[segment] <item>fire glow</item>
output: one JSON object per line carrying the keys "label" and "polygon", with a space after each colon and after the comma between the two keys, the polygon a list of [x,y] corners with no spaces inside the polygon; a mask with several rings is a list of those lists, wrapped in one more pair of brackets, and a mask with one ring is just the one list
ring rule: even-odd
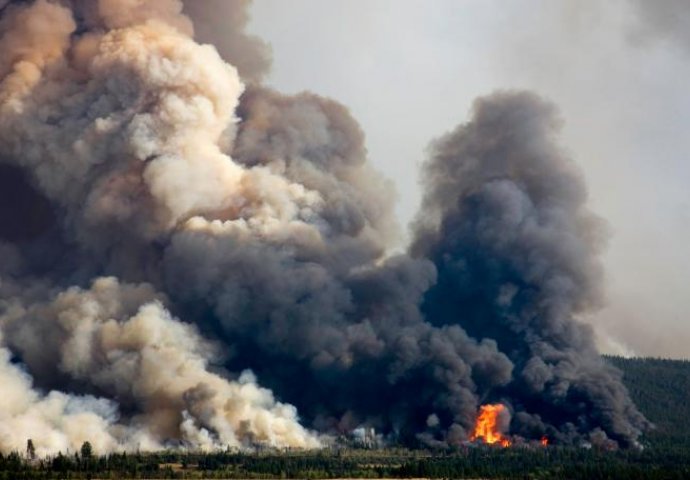
{"label": "fire glow", "polygon": [[487,444],[492,445],[497,444],[503,447],[509,447],[512,442],[499,431],[498,423],[499,417],[507,408],[501,404],[491,404],[481,406],[479,414],[477,418],[474,430],[471,436],[472,441],[480,440]]}

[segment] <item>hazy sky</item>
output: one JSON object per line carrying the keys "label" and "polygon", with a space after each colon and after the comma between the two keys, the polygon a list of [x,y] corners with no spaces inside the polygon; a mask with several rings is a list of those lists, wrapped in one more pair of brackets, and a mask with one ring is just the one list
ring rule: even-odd
{"label": "hazy sky", "polygon": [[404,226],[415,213],[419,199],[418,170],[429,141],[467,119],[473,99],[497,89],[531,89],[554,101],[560,108],[564,121],[562,144],[584,170],[590,189],[592,209],[609,221],[611,236],[605,260],[608,278],[608,307],[589,320],[598,327],[604,349],[621,353],[690,357],[690,243],[690,196],[686,188],[690,177],[690,11],[685,0],[571,0],[255,0],[251,29],[272,44],[274,63],[268,83],[285,92],[308,90],[335,98],[349,107],[366,132],[372,162],[396,182],[399,196],[399,218]]}

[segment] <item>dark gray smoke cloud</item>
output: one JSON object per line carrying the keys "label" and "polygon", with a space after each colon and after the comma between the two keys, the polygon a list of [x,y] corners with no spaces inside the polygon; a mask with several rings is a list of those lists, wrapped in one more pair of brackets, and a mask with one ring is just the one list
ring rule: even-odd
{"label": "dark gray smoke cloud", "polygon": [[164,258],[166,287],[192,311],[202,298],[209,311],[203,314],[212,329],[220,331],[234,354],[229,364],[248,365],[269,386],[290,402],[300,403],[300,413],[313,421],[316,428],[343,434],[365,423],[412,439],[426,429],[426,421],[432,414],[444,418],[441,440],[452,434],[459,440],[473,424],[479,396],[492,387],[509,381],[512,365],[491,340],[476,342],[455,326],[436,328],[425,322],[418,309],[424,291],[434,282],[435,272],[429,261],[400,256],[384,260],[385,243],[392,230],[392,197],[384,180],[367,165],[361,130],[343,106],[308,93],[289,98],[265,89],[254,88],[247,92],[240,107],[241,121],[232,157],[247,167],[267,169],[319,196],[318,202],[305,211],[298,211],[276,224],[273,218],[267,226],[256,215],[257,227],[236,222],[210,227],[206,225],[174,236]]}
{"label": "dark gray smoke cloud", "polygon": [[[102,451],[186,445],[201,448],[260,444],[311,448],[329,436],[372,425],[392,439],[432,445],[457,444],[469,438],[480,404],[501,400],[514,411],[511,432],[532,440],[546,434],[565,443],[605,437],[626,445],[635,442],[646,423],[630,401],[617,372],[600,361],[589,332],[575,318],[600,303],[600,221],[585,210],[586,193],[578,171],[553,143],[557,122],[552,107],[529,94],[501,93],[478,102],[474,120],[436,143],[426,170],[428,189],[410,255],[387,253],[397,234],[391,185],[368,164],[363,132],[343,105],[309,93],[289,97],[256,84],[267,64],[263,46],[244,34],[247,2],[226,7],[232,50],[218,52],[193,40],[194,27],[177,0],[150,2],[114,0],[56,2],[40,0],[9,4],[0,20],[0,201],[20,203],[20,209],[0,208],[0,332],[0,378],[12,385],[0,421],[9,434],[0,436],[0,450],[21,449],[30,435],[42,453],[75,448],[89,438]],[[214,39],[221,32],[187,1],[196,29]],[[30,417],[40,418],[40,430],[24,429]]]}
{"label": "dark gray smoke cloud", "polygon": [[655,1],[635,0],[629,0],[636,16],[635,35],[643,40],[659,40],[672,42],[690,55],[690,11],[686,0],[659,0]]}
{"label": "dark gray smoke cloud", "polygon": [[426,294],[423,310],[430,322],[436,325],[459,324],[474,338],[493,338],[514,364],[513,381],[500,394],[509,396],[514,409],[540,415],[542,421],[562,432],[575,431],[583,434],[601,426],[616,440],[627,442],[637,437],[647,424],[629,399],[618,372],[604,364],[596,351],[591,330],[576,318],[600,305],[602,298],[602,274],[598,256],[605,236],[602,221],[587,210],[585,185],[580,171],[554,141],[560,124],[555,108],[532,93],[500,92],[476,101],[471,121],[436,141],[424,170],[426,193],[416,225],[412,253],[417,257],[431,258],[438,269],[438,282]]}

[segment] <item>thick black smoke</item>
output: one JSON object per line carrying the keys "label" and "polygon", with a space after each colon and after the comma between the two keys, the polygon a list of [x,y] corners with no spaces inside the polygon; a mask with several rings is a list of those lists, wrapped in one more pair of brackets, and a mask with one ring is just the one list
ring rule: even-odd
{"label": "thick black smoke", "polygon": [[[437,142],[425,170],[427,192],[410,254],[388,254],[397,233],[391,185],[368,164],[363,131],[342,104],[307,93],[288,97],[256,84],[267,68],[266,46],[243,32],[248,2],[240,2],[225,10],[234,44],[220,53],[240,70],[225,64],[214,48],[194,43],[192,24],[179,1],[98,0],[11,2],[0,18],[0,145],[0,200],[20,203],[21,209],[0,208],[0,324],[2,335],[0,377],[15,394],[0,411],[1,449],[24,446],[27,418],[41,418],[33,440],[45,452],[76,447],[91,434],[100,450],[151,448],[183,444],[207,449],[226,444],[313,447],[332,435],[371,425],[393,440],[434,445],[458,444],[469,438],[480,404],[501,401],[513,411],[511,432],[531,440],[544,434],[566,443],[605,438],[632,445],[647,424],[630,400],[617,372],[600,360],[589,331],[576,317],[600,304],[601,222],[585,209],[586,193],[578,171],[553,143],[558,123],[553,107],[529,93],[501,93],[478,101],[472,121]],[[186,3],[200,37],[213,40],[215,27],[203,21],[209,14]]]}
{"label": "thick black smoke", "polygon": [[578,322],[576,317],[600,306],[602,299],[602,273],[598,255],[605,237],[602,221],[586,209],[586,191],[581,173],[555,142],[560,122],[553,106],[531,93],[502,92],[475,101],[472,120],[434,143],[431,158],[423,170],[426,193],[416,226],[412,251],[415,256],[433,259],[438,272],[438,281],[425,295],[423,311],[433,325],[460,324],[473,338],[493,338],[514,364],[513,381],[495,395],[505,395],[518,415],[513,422],[519,431],[534,424],[535,414],[549,430],[556,426],[562,436],[602,428],[617,441],[631,442],[647,424],[628,397],[618,372],[604,363],[596,351],[590,327]]}
{"label": "thick black smoke", "polygon": [[213,326],[233,348],[229,365],[248,366],[282,398],[300,405],[300,413],[311,420],[316,428],[344,434],[365,423],[410,439],[425,431],[428,418],[443,418],[442,439],[462,440],[473,423],[479,397],[491,388],[509,382],[511,364],[490,339],[477,343],[456,326],[436,328],[425,322],[418,308],[424,293],[433,282],[436,274],[429,261],[401,256],[385,259],[385,239],[389,234],[391,205],[385,182],[366,164],[362,132],[343,106],[310,94],[287,98],[265,89],[253,89],[246,94],[240,108],[241,122],[232,157],[248,167],[267,167],[319,196],[319,205],[280,225],[256,228],[234,225],[193,230],[175,235],[164,257],[166,288],[194,316],[202,298],[209,311],[201,310],[204,324]]}

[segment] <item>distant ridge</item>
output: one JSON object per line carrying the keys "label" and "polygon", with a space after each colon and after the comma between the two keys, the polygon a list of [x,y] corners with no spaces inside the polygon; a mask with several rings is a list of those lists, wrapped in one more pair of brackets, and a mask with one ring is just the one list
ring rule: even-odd
{"label": "distant ridge", "polygon": [[669,448],[675,447],[690,448],[690,361],[678,359],[648,358],[629,358],[606,356],[605,358],[623,372],[625,384],[629,390],[633,400],[648,419],[655,424],[656,429],[646,435],[644,440],[657,446]]}

